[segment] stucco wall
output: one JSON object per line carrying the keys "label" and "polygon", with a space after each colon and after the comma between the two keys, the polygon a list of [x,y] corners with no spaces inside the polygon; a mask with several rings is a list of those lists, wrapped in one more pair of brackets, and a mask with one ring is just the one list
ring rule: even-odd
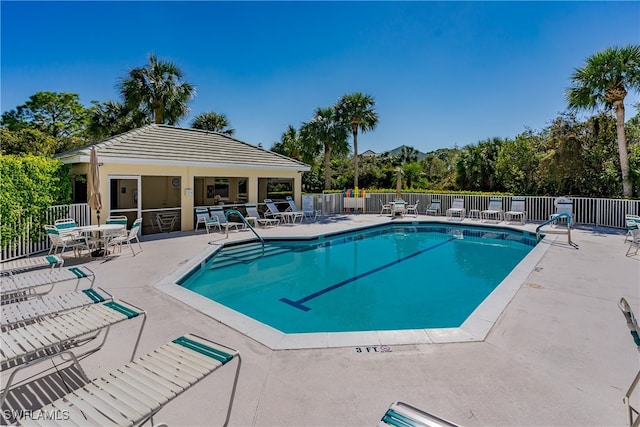
{"label": "stucco wall", "polygon": [[[132,164],[119,164],[107,163],[100,160],[101,188],[103,207],[101,214],[101,221],[109,215],[110,198],[109,177],[121,176],[132,177],[140,176],[145,177],[171,177],[163,180],[142,180],[149,181],[138,190],[138,197],[147,204],[147,200],[155,206],[165,203],[169,206],[177,200],[181,207],[181,230],[192,230],[194,226],[194,197],[195,191],[206,191],[206,184],[199,190],[194,187],[194,177],[210,177],[211,186],[215,177],[236,178],[247,178],[247,197],[249,203],[262,203],[258,198],[258,186],[259,178],[288,178],[294,181],[294,198],[299,206],[301,202],[301,173],[297,171],[257,168],[246,169],[228,168],[213,168],[186,166]],[[72,172],[79,174],[86,174],[88,170],[88,164],[76,164],[72,166]],[[171,179],[177,176],[180,180],[180,185],[176,192],[171,185]],[[155,190],[147,188],[152,181],[166,188]],[[118,192],[118,197],[133,197],[129,194],[131,189],[127,189],[125,194]],[[92,211],[92,223],[97,223],[96,213]],[[229,194],[229,200],[237,200],[237,194]],[[231,185],[230,190],[235,191],[236,185]],[[186,189],[191,189],[190,194]]]}

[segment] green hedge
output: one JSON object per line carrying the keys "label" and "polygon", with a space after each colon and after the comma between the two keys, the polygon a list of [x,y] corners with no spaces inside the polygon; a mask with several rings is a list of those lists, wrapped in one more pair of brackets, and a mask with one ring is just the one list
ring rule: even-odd
{"label": "green hedge", "polygon": [[[468,191],[461,191],[439,190],[415,189],[404,189],[401,191],[405,193],[424,194],[445,194],[468,195],[484,195],[507,196],[513,196],[513,193],[499,192],[490,192]],[[367,193],[371,194],[380,193],[396,193],[396,189],[364,189]],[[343,190],[324,190],[322,194],[332,194],[343,193]]]}
{"label": "green hedge", "polygon": [[[42,232],[42,227],[48,208],[53,205],[71,203],[71,186],[68,167],[59,161],[46,157],[30,155],[0,155],[0,244],[4,247],[18,236],[23,234],[26,225],[20,219],[32,218],[34,224],[30,230],[34,239]],[[15,224],[22,224],[17,229]]]}

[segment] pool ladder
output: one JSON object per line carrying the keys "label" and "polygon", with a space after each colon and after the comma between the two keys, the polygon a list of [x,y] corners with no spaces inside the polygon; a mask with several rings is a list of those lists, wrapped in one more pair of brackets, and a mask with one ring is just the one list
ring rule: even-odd
{"label": "pool ladder", "polygon": [[578,245],[572,241],[571,234],[571,230],[572,226],[571,221],[571,215],[567,213],[561,213],[556,215],[555,215],[550,219],[537,226],[536,231],[536,239],[538,243],[541,239],[541,228],[544,226],[557,221],[559,219],[564,217],[567,221],[567,228],[566,232],[563,230],[547,230],[546,233],[553,234],[567,234],[568,238],[568,244],[577,249],[578,249]]}
{"label": "pool ladder", "polygon": [[[265,246],[264,240],[262,238],[248,222],[246,219],[238,210],[230,209],[231,210],[227,210],[225,216],[228,223],[230,214],[236,214],[241,220],[253,233],[261,243],[262,247],[263,254],[264,254]],[[227,238],[228,238],[228,228],[227,228],[225,233]]]}

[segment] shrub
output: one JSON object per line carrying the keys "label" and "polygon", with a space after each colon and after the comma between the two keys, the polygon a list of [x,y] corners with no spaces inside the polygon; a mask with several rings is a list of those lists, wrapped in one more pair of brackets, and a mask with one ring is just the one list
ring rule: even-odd
{"label": "shrub", "polygon": [[49,207],[56,204],[65,204],[70,203],[71,187],[69,176],[69,168],[58,160],[40,156],[30,155],[0,155],[0,243],[4,248],[12,239],[24,234],[28,221],[23,221],[31,217],[33,222],[29,230],[32,238],[36,238],[42,231],[42,227]]}

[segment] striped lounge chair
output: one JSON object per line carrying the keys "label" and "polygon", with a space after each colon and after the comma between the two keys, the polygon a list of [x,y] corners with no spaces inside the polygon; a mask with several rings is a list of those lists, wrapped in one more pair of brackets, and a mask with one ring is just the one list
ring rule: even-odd
{"label": "striped lounge chair", "polygon": [[36,272],[20,274],[15,275],[11,274],[2,280],[2,287],[0,291],[0,298],[3,304],[15,301],[17,299],[46,294],[50,292],[56,284],[64,282],[76,280],[75,290],[77,290],[82,280],[87,279],[90,285],[89,288],[92,288],[95,280],[95,274],[88,267],[73,267],[71,268],[63,268],[42,272]]}
{"label": "striped lounge chair", "polygon": [[92,288],[83,290],[57,294],[50,294],[42,296],[38,298],[32,298],[12,303],[0,305],[1,313],[0,326],[3,331],[19,326],[27,324],[44,317],[53,315],[95,304],[113,300],[112,296],[102,288],[98,291]]}
{"label": "striped lounge chair", "polygon": [[0,403],[0,407],[4,403],[15,376],[21,369],[33,366],[37,363],[60,355],[65,352],[70,353],[68,349],[77,347],[92,341],[104,332],[101,342],[80,354],[71,353],[74,358],[80,358],[96,352],[104,345],[109,331],[112,326],[127,320],[142,317],[139,333],[130,359],[134,358],[146,320],[146,311],[122,301],[110,301],[104,303],[91,305],[77,310],[68,312],[55,316],[42,318],[37,322],[3,332],[0,336],[0,372],[12,371],[7,380]]}
{"label": "striped lounge chair", "polygon": [[[42,413],[58,412],[68,414],[68,425],[97,426],[120,426],[141,425],[148,421],[153,425],[161,425],[154,422],[153,416],[173,399],[218,369],[237,359],[235,376],[231,392],[224,427],[229,422],[241,365],[240,354],[235,350],[198,336],[188,333],[108,374],[89,382],[84,386],[41,408]],[[39,426],[50,425],[50,421],[45,419],[28,418],[28,414],[17,422],[22,426]],[[207,423],[213,425],[218,424],[207,415]]]}
{"label": "striped lounge chair", "polygon": [[7,261],[0,263],[0,273],[4,275],[15,272],[31,270],[39,268],[48,267],[52,269],[55,267],[61,268],[65,261],[61,257],[54,255],[46,255],[48,256],[30,257]]}

